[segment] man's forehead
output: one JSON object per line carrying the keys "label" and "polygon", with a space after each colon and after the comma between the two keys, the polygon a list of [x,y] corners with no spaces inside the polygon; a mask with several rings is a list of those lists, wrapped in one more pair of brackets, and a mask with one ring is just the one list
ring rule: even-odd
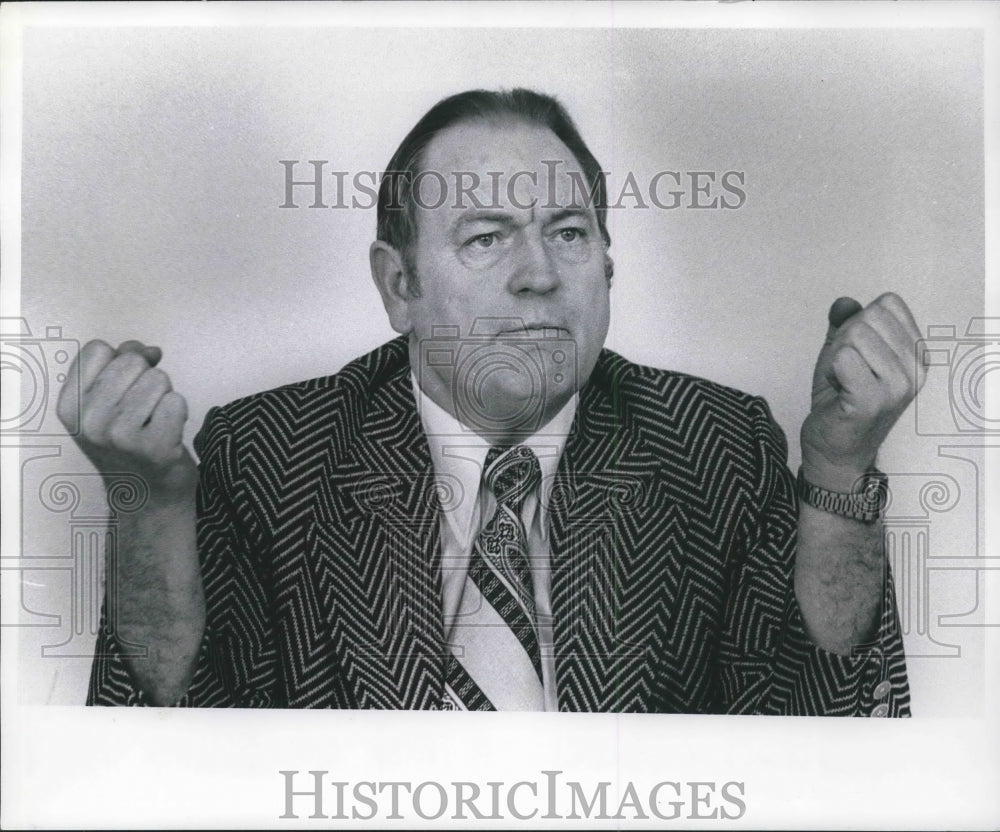
{"label": "man's forehead", "polygon": [[[417,181],[419,207],[445,207],[461,210],[478,205],[519,209],[532,201],[553,203],[552,208],[584,204],[584,197],[593,183],[587,182],[580,164],[569,149],[549,128],[519,120],[477,120],[453,125],[435,136],[425,151]],[[448,199],[441,204],[442,187],[448,191]]]}
{"label": "man's forehead", "polygon": [[491,119],[462,122],[446,129],[434,137],[424,152],[421,169],[428,171],[436,171],[449,178],[459,171],[476,172],[483,178],[491,171],[501,172],[509,175],[521,170],[536,172],[540,178],[553,172],[564,176],[571,171],[582,172],[582,168],[570,150],[549,128],[519,120],[505,119],[501,121]]}

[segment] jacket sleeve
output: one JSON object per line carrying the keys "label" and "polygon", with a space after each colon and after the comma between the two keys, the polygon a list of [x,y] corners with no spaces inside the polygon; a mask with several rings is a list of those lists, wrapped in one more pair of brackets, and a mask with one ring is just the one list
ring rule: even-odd
{"label": "jacket sleeve", "polygon": [[[270,705],[274,681],[275,658],[266,579],[253,529],[257,526],[251,502],[245,498],[234,453],[231,429],[223,411],[216,407],[210,411],[194,443],[200,459],[197,501],[197,540],[206,600],[206,625],[195,669],[187,691],[175,705],[195,707],[249,707]],[[113,571],[108,571],[104,604],[87,699],[88,705],[152,705],[145,693],[134,684],[122,657],[142,648],[122,643],[107,624],[107,594],[114,589]]]}
{"label": "jacket sleeve", "polygon": [[871,641],[854,647],[851,656],[843,656],[821,649],[809,640],[794,592],[793,578],[799,505],[793,476],[787,467],[785,439],[762,398],[753,400],[759,456],[756,502],[760,513],[746,537],[748,541],[730,587],[727,622],[720,652],[720,674],[723,702],[726,712],[789,715],[910,716],[909,693],[904,652],[892,579],[887,558],[883,556],[883,599],[879,630]]}

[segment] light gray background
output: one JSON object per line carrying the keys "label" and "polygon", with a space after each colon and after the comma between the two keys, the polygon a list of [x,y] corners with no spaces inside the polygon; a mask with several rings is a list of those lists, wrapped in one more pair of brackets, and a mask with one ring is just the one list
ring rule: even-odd
{"label": "light gray background", "polygon": [[[642,182],[660,170],[744,170],[748,200],[742,210],[620,210],[609,219],[616,270],[609,346],[635,361],[689,372],[765,396],[789,437],[791,465],[798,464],[798,428],[808,409],[810,377],[832,299],[847,293],[866,303],[888,289],[904,295],[921,324],[965,326],[984,304],[982,86],[981,35],[972,31],[162,29],[28,30],[24,40],[22,312],[36,335],[58,325],[66,339],[142,340],[164,347],[164,366],[190,403],[189,441],[210,406],[278,384],[329,373],[392,336],[368,273],[367,247],[374,234],[375,210],[283,210],[283,159],[328,159],[327,169],[380,171],[407,130],[440,97],[465,88],[526,85],[559,95],[616,187],[631,169]],[[969,569],[899,575],[915,715],[977,714],[982,706],[982,576]],[[930,556],[981,556],[981,455],[974,449],[945,458],[944,444],[975,445],[975,438],[919,435],[912,407],[884,447],[880,465],[917,494],[891,518],[929,528]],[[41,658],[41,646],[65,642],[73,612],[67,575],[26,569],[23,619],[39,625],[41,613],[63,615],[60,624],[23,629],[21,696],[29,702],[83,702],[88,658]],[[54,472],[83,485],[84,503],[99,500],[99,488],[70,440],[24,440],[61,446],[59,457],[25,462],[23,555],[69,558],[79,517],[45,508],[38,491]],[[927,422],[947,434],[950,416],[939,368],[929,381]],[[917,492],[937,476],[949,493],[933,509]],[[969,614],[946,629],[937,616]],[[86,631],[74,643],[92,643]]]}

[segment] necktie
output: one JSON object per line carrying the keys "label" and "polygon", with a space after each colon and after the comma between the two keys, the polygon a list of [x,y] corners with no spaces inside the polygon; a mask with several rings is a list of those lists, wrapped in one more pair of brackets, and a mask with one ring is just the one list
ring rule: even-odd
{"label": "necktie", "polygon": [[496,510],[473,544],[463,597],[462,613],[453,626],[447,668],[443,708],[469,710],[545,710],[536,614],[528,552],[527,532],[519,516],[524,500],[540,481],[540,466],[534,453],[525,446],[490,449],[484,466],[483,481],[496,498]]}

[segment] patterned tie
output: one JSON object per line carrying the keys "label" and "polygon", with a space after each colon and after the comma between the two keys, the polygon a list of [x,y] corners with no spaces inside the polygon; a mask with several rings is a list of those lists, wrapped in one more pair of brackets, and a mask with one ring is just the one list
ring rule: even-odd
{"label": "patterned tie", "polygon": [[527,534],[519,514],[524,501],[541,479],[539,463],[531,448],[520,446],[509,448],[492,447],[486,457],[483,479],[497,500],[496,511],[473,545],[463,598],[463,614],[452,629],[451,650],[448,660],[443,708],[466,710],[544,710],[544,693],[532,578],[529,565]]}

